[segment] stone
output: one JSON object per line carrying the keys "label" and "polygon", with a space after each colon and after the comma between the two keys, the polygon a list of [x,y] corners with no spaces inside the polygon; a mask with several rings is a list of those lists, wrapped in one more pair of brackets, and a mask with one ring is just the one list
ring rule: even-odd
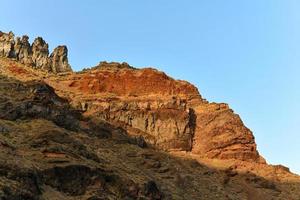
{"label": "stone", "polygon": [[254,137],[252,133],[243,123],[239,116],[232,111],[229,107],[218,104],[212,103],[196,106],[195,111],[197,116],[196,125],[196,129],[194,139],[193,148],[192,152],[198,154],[202,155],[203,157],[225,159],[233,159],[249,161],[264,162],[260,157],[258,152],[256,148]]}
{"label": "stone", "polygon": [[6,133],[10,131],[5,127],[0,124],[0,133]]}
{"label": "stone", "polygon": [[[10,101],[4,104],[0,104],[0,118],[9,120],[13,120],[31,118],[46,118],[50,120],[59,125],[63,126],[67,129],[71,129],[74,130],[79,128],[79,123],[77,119],[76,119],[79,113],[78,111],[73,111],[69,110],[69,106],[66,100],[61,98],[57,96],[52,88],[44,83],[40,83],[36,82],[24,84],[16,84],[12,83],[8,78],[0,77],[0,81],[4,81],[11,90],[14,90],[18,92],[6,94]],[[26,101],[22,100],[26,98]]]}
{"label": "stone", "polygon": [[144,184],[144,190],[145,196],[146,196],[153,200],[159,200],[163,198],[162,194],[158,188],[155,182],[153,181],[148,181],[148,182]]}
{"label": "stone", "polygon": [[66,46],[57,46],[49,57],[49,48],[47,43],[41,37],[37,37],[31,45],[29,42],[29,37],[26,35],[22,36],[22,38],[18,37],[14,38],[14,34],[12,32],[6,33],[0,32],[0,57],[13,58],[19,62],[28,66],[38,69],[53,73],[67,72],[72,71],[71,67],[68,62],[68,51]]}
{"label": "stone", "polygon": [[32,56],[31,46],[28,40],[29,40],[29,37],[25,35],[21,37],[23,38],[18,37],[16,38],[15,43],[13,48],[14,56],[18,61],[26,65],[33,65]]}
{"label": "stone", "polygon": [[0,31],[0,57],[13,57],[13,53],[12,49],[13,51],[14,39],[14,34],[12,32],[6,33],[4,33]]}
{"label": "stone", "polygon": [[[229,159],[233,159],[245,161],[253,161],[261,163],[265,163],[264,159],[260,156],[257,150],[254,137],[252,133],[243,123],[239,116],[233,112],[227,104],[223,103],[209,103],[205,100],[203,100],[197,88],[188,82],[175,80],[169,77],[165,74],[154,69],[139,69],[116,67],[123,64],[101,62],[99,66],[83,72],[79,74],[72,74],[65,79],[66,84],[62,87],[67,91],[73,93],[71,98],[75,105],[82,101],[89,102],[89,106],[79,107],[87,113],[96,113],[98,118],[116,126],[120,126],[132,136],[141,135],[147,144],[166,151],[186,151],[194,153],[206,158]],[[104,95],[108,95],[98,100],[94,100],[94,95]],[[62,83],[54,86],[60,88]],[[79,90],[83,95],[78,95]],[[91,95],[90,99],[86,96]]]}
{"label": "stone", "polygon": [[127,63],[125,62],[121,63],[115,62],[110,62],[102,61],[104,62],[100,62],[96,67],[92,67],[95,69],[100,68],[109,68],[107,69],[111,68],[120,69],[124,68],[133,69],[135,69]]}
{"label": "stone", "polygon": [[136,144],[140,147],[142,148],[146,148],[147,147],[147,143],[146,142],[142,136],[139,136],[135,137]]}
{"label": "stone", "polygon": [[173,109],[166,110],[162,109],[153,110],[149,111],[145,110],[138,110],[122,109],[114,108],[112,104],[111,109],[116,110],[111,112],[110,111],[104,112],[102,117],[106,120],[112,123],[122,122],[126,125],[134,128],[140,130],[140,134],[142,134],[147,143],[154,144],[161,149],[167,150],[170,149],[186,150],[187,151],[191,149],[191,143],[193,135],[193,128],[190,122],[191,118],[189,112]]}
{"label": "stone", "polygon": [[71,68],[69,64],[68,63],[68,50],[66,46],[59,46],[57,47],[56,47],[50,56],[49,60],[51,68],[51,71],[55,73],[71,71]]}
{"label": "stone", "polygon": [[275,170],[280,171],[290,172],[290,169],[287,167],[283,165],[274,165],[275,169]]}
{"label": "stone", "polygon": [[[18,40],[18,57],[13,57],[15,49],[8,54],[11,59],[0,59],[0,199],[95,199],[221,199],[244,199],[248,197],[255,199],[298,199],[300,179],[297,175],[290,173],[286,167],[267,165],[257,151],[253,134],[243,123],[240,117],[226,104],[210,103],[203,99],[196,87],[185,81],[175,80],[165,74],[154,69],[135,69],[114,64],[110,66],[95,68],[78,73],[65,73],[48,76],[38,71],[43,70],[47,53],[47,45],[40,37],[29,49],[27,37]],[[49,64],[49,73],[59,73],[65,64],[60,58],[66,56],[66,50],[61,50],[65,53],[56,53],[54,72]],[[38,70],[28,70],[19,59],[31,58],[33,62],[32,67]],[[162,149],[169,152],[163,152],[156,149]]]}
{"label": "stone", "polygon": [[34,64],[35,62],[35,67],[39,69],[43,69],[47,71],[48,71],[52,68],[50,68],[48,56],[49,56],[48,44],[42,39],[44,38],[39,37],[35,39],[32,45],[32,59]]}

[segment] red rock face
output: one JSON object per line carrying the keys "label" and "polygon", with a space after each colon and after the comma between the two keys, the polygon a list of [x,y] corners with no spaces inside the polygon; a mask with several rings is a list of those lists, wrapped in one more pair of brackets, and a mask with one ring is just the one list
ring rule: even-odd
{"label": "red rock face", "polygon": [[74,74],[56,79],[48,80],[50,85],[61,90],[61,95],[65,95],[69,92],[69,98],[74,106],[86,111],[86,115],[96,117],[123,128],[133,135],[141,135],[146,139],[148,143],[165,150],[175,149],[189,151],[191,150],[195,126],[191,122],[194,118],[192,110],[187,107],[187,103],[188,99],[195,98],[201,100],[197,88],[184,81],[175,81],[163,73],[153,69],[145,69],[139,70],[127,67],[128,68],[113,67],[109,64],[98,69],[88,71],[74,75]]}
{"label": "red rock face", "polygon": [[[267,165],[257,151],[253,134],[243,123],[239,116],[232,111],[227,104],[209,103],[201,97],[196,87],[185,81],[174,80],[165,74],[154,69],[136,69],[125,63],[103,63],[91,69],[76,73],[72,72],[67,63],[66,49],[61,47],[54,51],[56,55],[48,56],[47,45],[41,38],[34,41],[33,47],[23,46],[26,42],[26,38],[11,51],[15,41],[12,33],[6,34],[0,32],[0,134],[0,199],[37,199],[46,197],[59,199],[63,196],[69,199],[197,199],[248,199],[299,199],[299,176],[292,174],[287,167]],[[32,60],[34,64],[26,66],[27,58]],[[152,146],[172,153],[167,153],[148,147]],[[28,57],[26,51],[31,52],[31,47],[33,52]]]}
{"label": "red rock face", "polygon": [[253,134],[243,123],[239,116],[232,111],[226,104],[203,104],[205,105],[200,105],[195,108],[197,117],[196,124],[196,129],[194,139],[193,147],[192,149],[193,153],[199,154],[209,158],[232,159],[245,160],[250,161],[265,162],[263,158],[260,157],[256,149],[256,146]]}
{"label": "red rock face", "polygon": [[111,64],[107,63],[99,67],[82,72],[48,80],[49,84],[60,90],[61,95],[67,96],[75,107],[85,110],[85,114],[96,117],[123,128],[133,135],[142,135],[148,143],[165,150],[175,150],[188,151],[206,158],[233,159],[261,162],[265,162],[258,154],[253,134],[243,123],[238,115],[233,112],[226,104],[209,103],[202,99],[196,87],[187,82],[174,80],[163,73],[153,69],[136,69],[128,67],[122,67],[122,64],[113,63]]}
{"label": "red rock face", "polygon": [[135,96],[164,95],[192,95],[199,96],[197,88],[188,83],[184,81],[175,81],[162,72],[159,72],[153,69],[144,69],[140,70],[132,69],[108,69],[104,70],[96,71],[92,71],[89,73],[85,73],[72,76],[68,81],[69,87],[80,92],[88,94],[101,94],[105,93],[112,94],[119,96]]}
{"label": "red rock face", "polygon": [[[206,158],[233,159],[264,162],[257,151],[253,134],[243,123],[239,116],[234,113],[226,104],[209,103],[201,97],[196,87],[185,81],[174,80],[164,73],[151,68],[139,69],[134,68],[126,63],[111,63],[103,62],[94,68],[73,74],[68,62],[66,46],[60,46],[48,57],[48,45],[40,38],[36,39],[31,48],[27,37],[14,41],[14,34],[0,33],[0,56],[5,57],[15,56],[22,64],[33,58],[35,67],[55,74],[49,76],[43,75],[40,78],[54,88],[58,94],[68,99],[73,106],[84,111],[86,116],[94,117],[124,128],[129,134],[143,136],[148,143],[158,148],[166,150],[173,150],[188,151]],[[16,66],[11,66],[7,69],[16,76],[38,77],[36,74],[32,75],[31,70],[24,71]],[[12,48],[13,44],[17,47],[19,43],[25,44],[17,48]],[[60,72],[70,72],[62,75],[53,75]]]}

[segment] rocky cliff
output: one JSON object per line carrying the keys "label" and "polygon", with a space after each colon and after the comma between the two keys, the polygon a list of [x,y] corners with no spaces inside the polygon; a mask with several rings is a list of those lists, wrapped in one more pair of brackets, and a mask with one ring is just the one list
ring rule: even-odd
{"label": "rocky cliff", "polygon": [[[164,150],[172,150],[189,151],[204,157],[211,158],[248,160],[258,162],[264,162],[257,152],[254,136],[249,129],[245,127],[239,116],[232,111],[227,104],[210,103],[202,98],[196,87],[185,81],[174,80],[163,73],[151,68],[137,69],[125,63],[113,63],[101,62],[100,64],[90,69],[60,77],[55,76],[45,81],[59,91],[61,96],[68,98],[73,106],[84,111],[89,115],[122,127],[134,135],[142,135],[148,143]],[[9,34],[2,33],[0,41],[0,56],[14,58],[21,63],[54,73],[70,71],[67,55],[67,48],[63,46],[58,46],[48,58],[48,46],[42,38],[36,38],[31,46],[27,36],[14,40],[14,34],[10,32]]]}
{"label": "rocky cliff", "polygon": [[13,32],[5,33],[0,31],[0,56],[3,57],[11,58],[15,59],[21,63],[30,66],[34,68],[40,69],[55,73],[71,71],[71,67],[68,63],[68,59],[67,57],[68,51],[66,46],[59,46],[54,49],[53,53],[49,57],[49,53],[48,44],[40,37],[36,38],[32,44],[29,43],[29,37],[25,35],[25,36],[15,38]]}
{"label": "rocky cliff", "polygon": [[142,135],[148,143],[164,150],[188,151],[207,158],[231,159],[246,160],[257,162],[264,162],[264,159],[260,157],[257,151],[253,133],[246,127],[245,127],[239,116],[232,111],[227,104],[210,103],[203,99],[196,88],[188,82],[175,80],[169,77],[164,73],[151,68],[139,69],[131,67],[127,64],[107,63],[104,62],[92,69],[58,78],[57,77],[45,80],[55,88],[59,88],[59,94],[69,99],[73,106],[83,110],[86,115],[90,115],[124,128],[132,135]]}
{"label": "rocky cliff", "polygon": [[298,200],[300,194],[300,179],[285,167],[268,165],[258,152],[253,134],[243,123],[239,116],[225,103],[210,103],[203,98],[196,87],[186,81],[176,80],[153,68],[137,69],[126,63],[114,63],[101,62],[97,66],[78,72],[72,72],[68,63],[67,48],[63,46],[57,47],[50,56],[47,43],[40,37],[35,39],[32,45],[28,42],[28,37],[14,38],[13,33],[0,33],[0,186],[0,198],[5,199],[148,199],[247,199],[253,200],[274,199]]}

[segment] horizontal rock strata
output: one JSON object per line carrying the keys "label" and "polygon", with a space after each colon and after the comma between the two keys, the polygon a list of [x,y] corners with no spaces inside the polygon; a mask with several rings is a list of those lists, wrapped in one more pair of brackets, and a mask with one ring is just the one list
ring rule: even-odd
{"label": "horizontal rock strata", "polygon": [[[94,117],[120,127],[136,137],[142,136],[147,143],[164,150],[171,150],[188,151],[206,158],[233,159],[261,162],[266,162],[260,156],[257,150],[253,134],[243,123],[239,116],[232,111],[227,104],[210,103],[202,98],[197,88],[186,81],[174,80],[162,72],[151,68],[139,69],[133,67],[126,63],[109,62],[102,62],[96,66],[77,73],[72,73],[43,79],[57,91],[60,96],[67,98],[74,107],[83,111],[87,116]],[[13,58],[24,64],[53,73],[66,72],[71,71],[67,56],[68,51],[65,46],[59,46],[49,55],[48,44],[40,37],[36,38],[31,46],[27,36],[14,38],[14,33],[0,33],[0,57]]]}
{"label": "horizontal rock strata", "polygon": [[205,158],[234,159],[261,162],[266,162],[259,155],[252,132],[244,125],[239,116],[232,111],[227,104],[208,103],[199,93],[196,87],[187,82],[175,80],[163,73],[151,68],[139,69],[134,68],[125,63],[110,63],[102,62],[97,66],[89,70],[85,70],[76,74],[69,75],[47,81],[55,88],[59,88],[60,94],[70,99],[73,106],[84,111],[86,115],[97,117],[112,124],[119,126],[126,130],[133,135],[142,135],[148,143],[164,150],[169,150],[190,151]]}

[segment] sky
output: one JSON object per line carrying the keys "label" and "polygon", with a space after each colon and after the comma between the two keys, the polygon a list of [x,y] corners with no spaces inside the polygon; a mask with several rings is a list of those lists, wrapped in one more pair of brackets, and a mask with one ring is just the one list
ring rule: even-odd
{"label": "sky", "polygon": [[259,152],[264,156],[269,163],[286,165],[294,172],[300,174],[300,139],[299,135],[300,117],[300,11],[300,0],[253,0],[249,1],[231,0],[224,1],[220,0],[118,0],[87,0],[83,1],[69,0],[15,0],[11,1],[0,0],[0,30],[7,32],[11,30],[17,35],[27,34],[33,40],[36,36],[41,36],[49,43],[50,49],[62,44],[67,45],[69,50],[69,61],[75,71],[95,65],[102,60],[111,61],[126,62],[135,67],[154,67],[177,79],[187,80],[197,86],[202,96],[211,102],[226,102],[239,114],[244,122],[254,133]]}

